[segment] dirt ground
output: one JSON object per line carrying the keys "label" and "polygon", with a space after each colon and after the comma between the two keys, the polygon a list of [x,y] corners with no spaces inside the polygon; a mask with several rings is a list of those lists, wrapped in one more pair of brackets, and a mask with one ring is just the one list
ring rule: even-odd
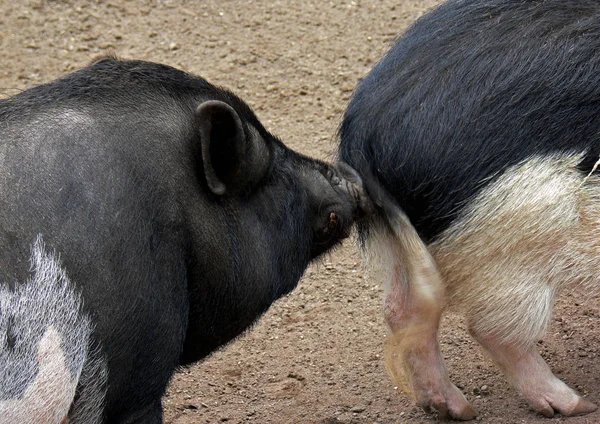
{"label": "dirt ground", "polygon": [[[100,54],[114,53],[123,58],[137,58],[165,63],[203,76],[219,85],[229,87],[251,104],[266,127],[296,150],[323,159],[331,159],[335,144],[335,132],[353,87],[390,45],[393,38],[437,1],[379,0],[306,0],[238,0],[86,1],[0,0],[0,96],[7,96],[85,65]],[[208,359],[176,375],[164,400],[166,424],[206,423],[411,423],[434,422],[438,419],[413,407],[407,397],[395,388],[386,373],[382,356],[386,330],[382,314],[382,288],[369,279],[353,241],[347,241],[343,247],[308,269],[298,288],[289,296],[276,303],[251,331]],[[440,341],[453,379],[479,411],[478,421],[488,423],[600,423],[600,411],[585,417],[544,419],[532,412],[470,338],[458,316],[448,316],[444,321]],[[557,374],[593,402],[600,403],[600,311],[598,297],[572,290],[561,297],[548,335],[538,347]]]}

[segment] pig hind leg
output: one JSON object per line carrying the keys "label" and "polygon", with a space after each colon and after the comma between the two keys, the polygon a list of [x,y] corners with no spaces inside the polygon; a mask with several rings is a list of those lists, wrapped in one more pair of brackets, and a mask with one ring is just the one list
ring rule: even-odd
{"label": "pig hind leg", "polygon": [[503,342],[496,337],[485,335],[472,331],[474,336],[503,371],[507,379],[515,388],[521,392],[531,407],[546,417],[553,417],[556,412],[566,416],[582,414],[592,412],[598,409],[596,405],[582,398],[572,389],[553,374],[550,368],[538,352],[536,346],[532,344],[525,346]]}
{"label": "pig hind leg", "polygon": [[371,261],[378,261],[374,269],[384,274],[377,277],[386,282],[386,292],[384,301],[385,317],[392,334],[388,336],[385,348],[386,366],[394,381],[414,398],[415,402],[427,410],[436,409],[441,417],[467,420],[475,417],[475,411],[457,387],[450,381],[437,340],[437,335],[441,313],[444,306],[444,289],[435,265],[425,246],[401,211],[396,209],[394,213],[387,215],[391,220],[389,228],[384,226],[371,231],[367,252],[375,256]]}
{"label": "pig hind leg", "polygon": [[[481,303],[475,303],[476,309],[468,312],[469,329],[474,338],[481,344],[487,353],[500,367],[511,384],[521,392],[532,408],[547,417],[553,417],[555,412],[565,415],[573,415],[590,412],[596,409],[595,405],[583,399],[563,382],[553,375],[551,370],[539,353],[535,343],[544,333],[544,324],[549,320],[554,294],[549,287],[529,286],[514,297],[526,299],[517,306],[504,305],[509,309],[500,310],[500,305],[511,299],[509,295],[501,299],[485,299],[496,306],[488,309]],[[510,324],[502,328],[502,324],[506,324],[518,317],[522,322]],[[517,329],[523,332],[520,336],[509,334]],[[507,322],[507,310],[513,314]]]}
{"label": "pig hind leg", "polygon": [[585,183],[576,166],[580,158],[576,156],[536,157],[511,169],[480,193],[457,222],[442,235],[430,248],[440,268],[452,300],[465,308],[470,332],[502,370],[511,384],[520,391],[534,409],[546,416],[553,416],[555,412],[570,415],[590,412],[596,409],[595,405],[585,400],[555,376],[537,351],[535,344],[544,334],[550,319],[556,292],[566,283],[593,279],[599,268],[597,244],[590,236],[598,233],[598,199],[592,198],[588,179]]}

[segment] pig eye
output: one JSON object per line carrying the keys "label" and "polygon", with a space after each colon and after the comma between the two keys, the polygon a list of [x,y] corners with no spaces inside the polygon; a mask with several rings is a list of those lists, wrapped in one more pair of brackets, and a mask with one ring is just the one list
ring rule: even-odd
{"label": "pig eye", "polygon": [[338,218],[335,212],[331,212],[329,216],[329,220],[328,227],[332,229],[336,227],[338,223]]}
{"label": "pig eye", "polygon": [[325,225],[322,229],[322,234],[328,236],[326,237],[331,237],[335,235],[338,231],[339,227],[339,219],[338,215],[334,212],[329,212],[328,218]]}
{"label": "pig eye", "polygon": [[320,236],[324,238],[329,239],[335,235],[339,226],[340,221],[338,216],[334,211],[329,211],[321,217],[318,221],[317,227],[315,229]]}
{"label": "pig eye", "polygon": [[312,255],[313,258],[318,256],[345,238],[349,236],[349,228],[345,228],[343,221],[337,213],[330,210],[328,213],[321,215],[314,233],[315,237],[313,240]]}

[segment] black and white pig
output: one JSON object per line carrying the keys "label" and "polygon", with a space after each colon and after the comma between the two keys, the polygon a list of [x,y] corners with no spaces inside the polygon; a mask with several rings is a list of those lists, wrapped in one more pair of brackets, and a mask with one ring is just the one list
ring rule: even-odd
{"label": "black and white pig", "polygon": [[[60,324],[42,323],[31,341],[24,336],[28,326],[10,320],[2,327],[11,340],[4,349],[30,343],[30,352],[51,351],[56,355],[37,354],[33,369],[54,369],[64,377],[67,369],[79,381],[66,422],[162,423],[161,398],[176,367],[198,361],[248,328],[274,301],[294,288],[308,264],[347,236],[355,218],[370,208],[359,179],[351,168],[342,164],[335,167],[293,152],[264,128],[249,107],[238,97],[199,78],[167,66],[139,61],[122,61],[108,57],[63,78],[0,101],[0,280],[9,285],[5,292],[19,293],[19,281],[27,281],[30,246],[41,234],[48,252],[55,252],[70,281],[71,298],[83,302],[73,329],[90,340],[78,347],[87,352],[79,375],[74,357],[56,350],[58,342],[66,351],[72,344],[60,342],[71,335]],[[22,407],[21,397],[39,378],[1,392],[0,405]],[[90,403],[101,403],[101,408],[90,408]]]}
{"label": "black and white pig", "polygon": [[555,295],[568,283],[596,285],[600,279],[600,176],[595,172],[600,156],[600,2],[588,0],[576,1],[449,0],[416,21],[356,89],[341,126],[340,157],[356,169],[381,213],[359,226],[369,254],[380,259],[378,267],[387,289],[384,302],[385,316],[392,333],[386,347],[386,364],[395,381],[413,395],[419,405],[436,408],[442,416],[471,420],[476,412],[449,378],[437,341],[439,319],[446,305],[457,305],[464,312],[470,333],[501,368],[506,377],[534,409],[549,418],[555,414],[572,415],[594,411],[596,407],[554,376],[534,345],[548,328]]}

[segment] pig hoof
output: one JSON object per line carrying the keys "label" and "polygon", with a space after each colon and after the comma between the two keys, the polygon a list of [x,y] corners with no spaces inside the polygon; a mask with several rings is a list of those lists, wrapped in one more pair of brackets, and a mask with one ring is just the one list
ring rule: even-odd
{"label": "pig hoof", "polygon": [[530,402],[531,406],[539,413],[548,418],[552,418],[557,413],[558,413],[564,416],[571,416],[587,414],[593,412],[597,409],[597,405],[582,398],[577,396],[577,398],[567,402],[548,399],[543,399],[538,402]]}
{"label": "pig hoof", "polygon": [[451,418],[464,421],[471,420],[475,418],[477,414],[476,410],[467,402],[466,404],[461,407],[463,408],[458,409],[450,414]]}
{"label": "pig hoof", "polygon": [[593,412],[599,408],[595,404],[580,397],[577,403],[573,408],[565,409],[555,408],[560,414],[566,416],[570,416],[586,414]]}
{"label": "pig hoof", "polygon": [[428,401],[422,402],[418,402],[423,409],[427,412],[437,411],[440,419],[471,420],[475,418],[477,414],[475,410],[467,400],[459,389],[453,386],[446,396],[442,395],[433,396]]}

